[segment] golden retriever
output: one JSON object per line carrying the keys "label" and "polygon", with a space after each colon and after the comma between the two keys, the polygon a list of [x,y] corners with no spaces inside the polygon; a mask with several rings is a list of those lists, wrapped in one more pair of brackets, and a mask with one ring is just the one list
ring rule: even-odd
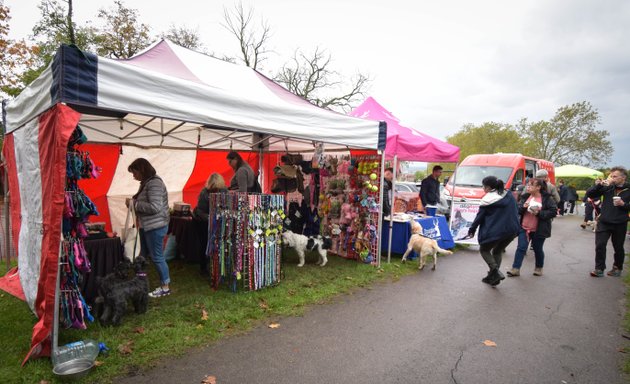
{"label": "golden retriever", "polygon": [[442,249],[438,246],[437,241],[416,233],[412,235],[409,241],[407,249],[402,258],[402,262],[406,262],[407,257],[412,250],[416,252],[419,256],[419,269],[422,270],[426,263],[426,259],[429,254],[433,257],[433,265],[432,270],[436,270],[437,257],[437,253],[446,254],[452,254],[451,251]]}

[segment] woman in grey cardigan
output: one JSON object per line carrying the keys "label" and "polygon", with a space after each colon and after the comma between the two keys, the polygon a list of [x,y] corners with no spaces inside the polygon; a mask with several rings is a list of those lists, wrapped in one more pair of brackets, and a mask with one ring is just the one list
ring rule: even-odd
{"label": "woman in grey cardigan", "polygon": [[133,203],[138,221],[141,249],[141,254],[145,256],[149,255],[156,267],[161,282],[161,286],[149,293],[149,297],[162,297],[170,294],[170,282],[169,269],[163,254],[163,240],[167,232],[169,221],[168,193],[164,183],[148,160],[139,157],[129,165],[128,171],[133,174],[134,179],[140,181],[140,186],[138,191],[126,204]]}

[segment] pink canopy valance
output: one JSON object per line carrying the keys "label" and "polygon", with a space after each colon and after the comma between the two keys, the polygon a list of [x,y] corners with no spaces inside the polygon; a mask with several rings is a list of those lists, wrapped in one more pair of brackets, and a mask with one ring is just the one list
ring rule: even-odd
{"label": "pink canopy valance", "polygon": [[387,137],[385,154],[388,159],[397,156],[398,160],[403,161],[442,162],[458,162],[460,151],[458,147],[425,134],[418,130],[400,125],[399,120],[373,98],[369,96],[363,103],[352,111],[350,115],[356,117],[379,121],[386,121],[387,125]]}

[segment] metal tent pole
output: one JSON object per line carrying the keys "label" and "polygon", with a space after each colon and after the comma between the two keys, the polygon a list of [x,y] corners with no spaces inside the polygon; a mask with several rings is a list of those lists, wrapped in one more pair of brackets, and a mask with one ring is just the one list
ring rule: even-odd
{"label": "metal tent pole", "polygon": [[56,363],[56,358],[58,350],[59,316],[60,290],[60,281],[61,261],[61,257],[63,250],[63,236],[62,234],[60,241],[59,251],[58,255],[56,280],[54,300],[53,321],[52,338],[52,342],[51,359],[54,366]]}
{"label": "metal tent pole", "polygon": [[395,192],[395,187],[397,175],[397,155],[394,156],[393,170],[392,189],[391,188],[392,193],[392,197],[390,213],[389,227],[388,240],[388,250],[387,261],[389,265],[391,258],[391,252],[393,232],[393,213],[395,198],[394,200]]}
{"label": "metal tent pole", "polygon": [[[4,250],[6,257],[6,262],[7,272],[10,268],[10,261],[11,257],[10,250],[11,237],[10,224],[10,211],[9,213],[10,206],[9,202],[10,198],[8,190],[8,178],[6,166],[4,168],[3,186],[4,192],[4,222],[5,226],[4,241]],[[2,161],[5,165],[5,160],[2,155]]]}
{"label": "metal tent pole", "polygon": [[[11,243],[10,218],[10,199],[8,185],[8,174],[6,164],[6,160],[3,151],[0,151],[0,158],[4,167],[3,178],[4,202],[5,228],[4,239],[5,239],[4,246],[6,258],[6,262],[7,272],[10,268],[10,262],[11,256],[10,252],[11,248],[10,243]],[[9,100],[3,99],[2,102],[2,132],[4,138],[6,135],[6,105]],[[3,147],[4,145],[4,139],[3,141]]]}
{"label": "metal tent pole", "polygon": [[456,185],[457,169],[459,162],[457,162],[455,168],[453,175],[453,189],[451,193],[450,194],[451,206],[450,204],[449,229],[450,231],[450,223],[452,222],[453,212],[454,200],[454,196]]}
{"label": "metal tent pole", "polygon": [[378,236],[377,247],[377,251],[375,257],[378,255],[377,261],[377,266],[380,267],[381,265],[381,252],[382,236],[381,226],[383,222],[383,210],[382,210],[384,191],[384,180],[385,158],[385,150],[382,150],[381,155],[381,160],[380,183],[381,181],[379,194],[380,198],[381,209],[379,211],[378,220],[377,235],[379,231],[381,232]]}

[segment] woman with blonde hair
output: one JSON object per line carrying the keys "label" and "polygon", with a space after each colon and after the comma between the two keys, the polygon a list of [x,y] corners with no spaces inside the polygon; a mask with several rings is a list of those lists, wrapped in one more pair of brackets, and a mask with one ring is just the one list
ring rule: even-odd
{"label": "woman with blonde hair", "polygon": [[208,264],[208,258],[206,254],[206,250],[208,239],[209,204],[209,195],[212,193],[226,193],[227,189],[223,178],[221,174],[215,172],[210,175],[201,191],[199,193],[197,205],[193,211],[193,217],[196,225],[201,253],[200,272],[202,276],[209,276],[209,272],[207,268]]}

